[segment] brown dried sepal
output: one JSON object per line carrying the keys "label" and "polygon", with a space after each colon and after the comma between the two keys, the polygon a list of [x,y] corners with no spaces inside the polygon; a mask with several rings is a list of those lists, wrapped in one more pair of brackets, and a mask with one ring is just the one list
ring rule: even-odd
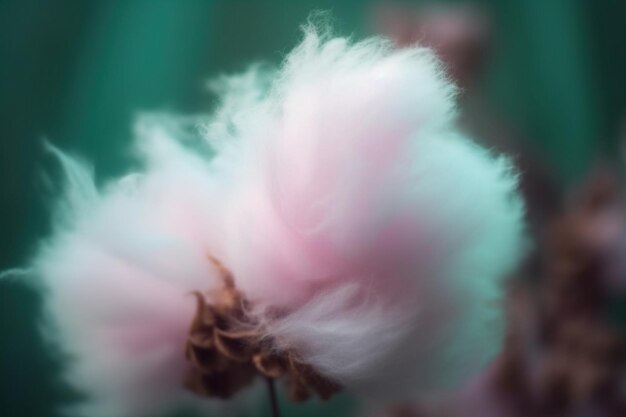
{"label": "brown dried sepal", "polygon": [[219,272],[224,284],[222,289],[217,292],[208,294],[211,303],[207,302],[205,295],[199,292],[192,293],[196,299],[196,313],[191,324],[184,354],[191,366],[184,382],[185,386],[193,392],[201,396],[226,399],[252,383],[257,375],[271,379],[285,378],[287,385],[290,399],[295,402],[306,401],[313,393],[325,400],[340,390],[340,386],[319,374],[311,367],[298,361],[294,353],[289,351],[279,351],[266,337],[261,344],[260,328],[246,313],[248,302],[236,288],[232,275],[216,258],[208,257]]}

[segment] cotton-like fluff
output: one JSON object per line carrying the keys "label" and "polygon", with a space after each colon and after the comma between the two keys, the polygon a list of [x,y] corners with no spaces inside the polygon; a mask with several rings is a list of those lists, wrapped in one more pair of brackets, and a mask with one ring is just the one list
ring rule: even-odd
{"label": "cotton-like fluff", "polygon": [[[459,381],[498,349],[500,311],[497,305],[500,280],[520,256],[523,206],[516,192],[516,177],[507,158],[494,156],[456,130],[454,90],[431,51],[421,48],[394,50],[384,40],[372,39],[352,45],[345,39],[322,40],[310,31],[300,46],[287,57],[281,71],[276,74],[266,99],[249,102],[217,121],[218,126],[230,125],[235,140],[223,142],[214,164],[223,176],[225,214],[220,235],[225,237],[216,254],[232,270],[240,288],[255,299],[258,310],[279,305],[292,312],[283,319],[270,321],[267,328],[286,346],[298,349],[306,362],[346,385],[369,395],[406,393],[418,386],[425,388],[441,387]],[[241,95],[236,91],[224,100],[231,104]],[[249,80],[249,74],[232,85]]]}
{"label": "cotton-like fluff", "polygon": [[[242,76],[218,79],[212,86],[221,93],[221,105],[204,126],[204,139],[192,144],[180,128],[168,128],[170,119],[157,118],[139,125],[136,150],[142,168],[97,190],[85,164],[59,152],[68,175],[67,195],[60,207],[55,235],[44,244],[34,266],[45,292],[48,332],[68,356],[68,380],[89,396],[79,410],[90,416],[154,415],[193,400],[180,384],[187,365],[182,350],[195,309],[191,292],[215,289],[222,284],[208,254],[231,270],[237,287],[251,303],[249,313],[275,348],[296,351],[299,359],[348,390],[370,398],[393,398],[457,383],[483,364],[500,345],[499,281],[515,264],[521,252],[523,206],[516,192],[516,177],[507,158],[492,155],[456,130],[454,90],[431,51],[419,47],[396,50],[383,39],[370,39],[352,44],[344,38],[331,38],[308,27],[303,42],[287,56],[280,70],[257,67]],[[213,148],[212,157],[202,149]]]}

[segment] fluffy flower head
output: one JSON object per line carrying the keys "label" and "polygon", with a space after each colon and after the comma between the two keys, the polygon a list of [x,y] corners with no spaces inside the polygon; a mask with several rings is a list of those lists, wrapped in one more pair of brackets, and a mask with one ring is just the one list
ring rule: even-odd
{"label": "fluffy flower head", "polygon": [[[387,41],[375,38],[353,43],[343,38],[331,38],[308,27],[303,41],[276,71],[257,66],[240,76],[216,80],[222,104],[208,120],[202,141],[191,144],[179,125],[172,126],[167,117],[152,118],[138,125],[137,153],[142,168],[97,190],[85,164],[59,153],[68,174],[67,195],[55,233],[34,262],[47,296],[47,319],[54,328],[54,338],[69,356],[68,380],[91,395],[83,410],[91,416],[149,415],[194,400],[180,384],[189,366],[182,352],[195,307],[191,292],[217,290],[223,284],[209,254],[231,271],[237,288],[249,302],[249,313],[264,340],[272,340],[274,351],[297,351],[298,360],[349,390],[372,397],[391,397],[451,385],[482,365],[499,346],[499,310],[493,303],[499,295],[499,279],[514,266],[520,254],[523,208],[516,191],[516,177],[507,158],[493,155],[456,130],[454,90],[431,51],[418,47],[395,50]],[[208,156],[201,148],[212,148],[215,154]]]}

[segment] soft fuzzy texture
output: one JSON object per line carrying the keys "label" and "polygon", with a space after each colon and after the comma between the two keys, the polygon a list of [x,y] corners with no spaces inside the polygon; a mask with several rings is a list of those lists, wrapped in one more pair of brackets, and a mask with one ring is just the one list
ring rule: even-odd
{"label": "soft fuzzy texture", "polygon": [[[34,264],[46,296],[48,332],[68,356],[68,381],[89,395],[80,412],[93,417],[152,416],[192,399],[180,384],[186,365],[182,351],[195,306],[190,292],[220,286],[218,274],[206,257],[211,253],[233,272],[237,286],[254,305],[252,313],[281,348],[297,349],[302,360],[357,394],[373,398],[396,397],[455,384],[480,367],[498,349],[500,336],[499,279],[514,266],[521,252],[523,206],[516,192],[516,177],[507,158],[496,157],[456,131],[454,90],[431,51],[417,47],[397,50],[384,40],[373,38],[354,44],[307,28],[303,42],[288,55],[279,71],[256,66],[241,77],[221,78],[212,84],[222,103],[203,128],[204,140],[195,144],[168,118],[152,118],[137,125],[137,152],[141,170],[97,189],[87,165],[57,151],[68,175],[66,198],[59,208],[54,236],[46,242]],[[265,315],[268,310],[279,308],[285,313],[279,320]]]}

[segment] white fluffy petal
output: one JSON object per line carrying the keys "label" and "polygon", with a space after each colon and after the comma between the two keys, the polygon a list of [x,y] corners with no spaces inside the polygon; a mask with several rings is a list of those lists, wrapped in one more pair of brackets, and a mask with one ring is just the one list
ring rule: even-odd
{"label": "white fluffy petal", "polygon": [[[190,400],[180,384],[187,365],[182,352],[194,305],[189,292],[213,288],[221,284],[206,254],[212,254],[234,273],[236,284],[254,304],[253,312],[280,347],[298,350],[301,359],[356,393],[378,398],[411,395],[415,390],[446,387],[465,378],[498,348],[500,335],[499,280],[515,265],[522,249],[523,206],[516,191],[517,179],[507,159],[493,155],[456,131],[454,90],[431,52],[419,47],[397,50],[380,38],[352,44],[343,38],[325,39],[309,28],[301,45],[291,52],[280,70],[255,69],[239,77],[217,81],[223,104],[206,122],[206,143],[192,143],[183,129],[171,128],[171,118],[141,123],[136,148],[143,168],[97,191],[89,172],[73,159],[57,151],[68,173],[68,195],[54,235],[45,245],[34,264],[47,295],[46,310],[52,336],[69,356],[68,379],[90,395],[83,411],[92,416],[153,415]],[[278,318],[264,314],[279,307],[285,314]],[[216,148],[216,156],[207,158],[206,147]]]}

